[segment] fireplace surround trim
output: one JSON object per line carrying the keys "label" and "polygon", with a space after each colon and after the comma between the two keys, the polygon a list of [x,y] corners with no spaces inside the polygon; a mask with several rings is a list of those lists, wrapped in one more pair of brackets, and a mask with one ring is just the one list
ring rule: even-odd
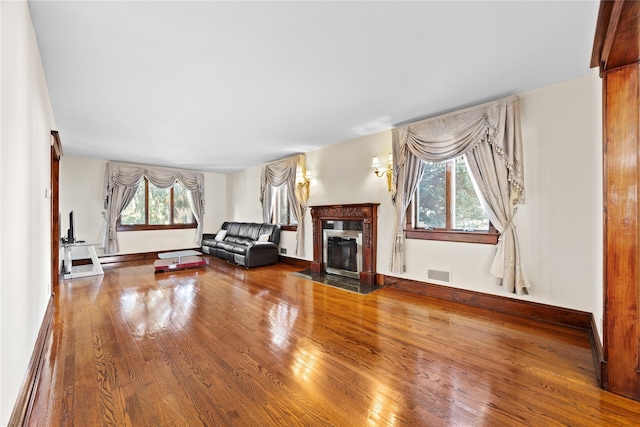
{"label": "fireplace surround trim", "polygon": [[313,229],[313,260],[311,264],[311,270],[316,273],[324,273],[323,252],[323,221],[331,220],[346,221],[354,220],[363,222],[363,226],[362,234],[363,238],[362,245],[363,249],[362,258],[362,270],[359,275],[359,279],[361,283],[369,285],[376,285],[376,277],[377,227],[377,219],[379,203],[366,203],[362,204],[348,204],[313,206],[311,208],[311,213]]}

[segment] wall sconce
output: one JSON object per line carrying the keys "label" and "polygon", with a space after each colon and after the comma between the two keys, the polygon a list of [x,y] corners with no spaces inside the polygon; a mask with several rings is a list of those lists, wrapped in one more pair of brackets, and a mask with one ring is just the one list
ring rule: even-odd
{"label": "wall sconce", "polygon": [[385,175],[387,176],[388,191],[391,192],[392,190],[392,178],[393,172],[392,155],[390,152],[387,163],[387,168],[380,168],[380,162],[378,157],[373,157],[371,167],[374,168],[374,172],[377,177],[381,177]]}
{"label": "wall sconce", "polygon": [[312,178],[311,172],[307,171],[303,176],[301,169],[296,172],[296,183],[300,191],[304,191],[306,194],[306,198],[308,198],[310,194],[310,182]]}

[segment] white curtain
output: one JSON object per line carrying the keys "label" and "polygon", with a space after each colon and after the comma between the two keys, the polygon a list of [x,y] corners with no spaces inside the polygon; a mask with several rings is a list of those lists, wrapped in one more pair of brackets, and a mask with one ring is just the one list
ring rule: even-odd
{"label": "white curtain", "polygon": [[494,226],[501,233],[491,271],[501,282],[507,291],[523,294],[529,286],[523,271],[517,235],[513,220],[518,204],[524,203],[524,181],[519,103],[518,96],[512,96],[456,112],[417,122],[392,130],[395,192],[392,197],[395,204],[397,217],[391,266],[393,272],[399,273],[403,272],[404,254],[404,220],[407,208],[423,172],[423,162],[443,162],[465,155],[470,172],[476,183],[479,198]]}
{"label": "white curtain", "polygon": [[204,194],[204,173],[183,170],[116,162],[108,162],[107,167],[106,179],[107,207],[106,220],[108,225],[106,229],[106,243],[105,253],[110,254],[118,252],[119,248],[116,229],[117,219],[135,195],[138,184],[145,178],[158,188],[170,188],[177,182],[188,191],[188,199],[197,224],[196,235],[194,241],[195,245],[200,245],[202,237],[202,221],[205,203]]}
{"label": "white curtain", "polygon": [[274,189],[284,184],[287,184],[289,205],[297,222],[296,243],[296,255],[300,257],[304,257],[304,216],[307,207],[308,193],[296,185],[296,177],[298,170],[304,177],[306,173],[305,156],[301,154],[274,162],[265,165],[262,170],[261,183],[261,194],[260,199],[263,209],[263,219],[265,223],[270,223],[272,218],[274,196]]}
{"label": "white curtain", "polygon": [[[414,195],[424,172],[425,167],[425,163],[416,156],[407,156],[407,149],[400,146],[399,139],[399,133],[394,129],[392,132],[393,139],[392,144],[394,168],[394,192],[392,196],[396,212],[396,219],[394,241],[391,263],[391,271],[399,273],[404,272],[404,227],[407,210],[411,201],[412,196],[405,197],[404,195]],[[400,163],[403,168],[399,168]]]}

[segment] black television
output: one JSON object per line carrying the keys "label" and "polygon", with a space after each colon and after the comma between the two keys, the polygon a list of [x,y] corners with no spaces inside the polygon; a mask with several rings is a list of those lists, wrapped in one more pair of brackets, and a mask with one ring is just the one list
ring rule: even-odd
{"label": "black television", "polygon": [[74,214],[72,210],[69,214],[69,228],[67,232],[67,243],[71,243],[69,244],[75,243],[74,224]]}

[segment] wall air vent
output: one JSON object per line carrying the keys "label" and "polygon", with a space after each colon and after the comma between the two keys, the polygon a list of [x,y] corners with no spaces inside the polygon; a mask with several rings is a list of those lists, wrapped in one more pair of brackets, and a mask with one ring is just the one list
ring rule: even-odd
{"label": "wall air vent", "polygon": [[448,285],[451,284],[451,271],[447,271],[431,269],[427,269],[427,280],[432,283]]}

